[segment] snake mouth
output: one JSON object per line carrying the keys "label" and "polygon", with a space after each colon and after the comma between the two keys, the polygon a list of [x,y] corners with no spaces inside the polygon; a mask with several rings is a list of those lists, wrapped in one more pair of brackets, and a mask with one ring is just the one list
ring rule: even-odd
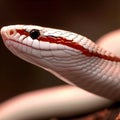
{"label": "snake mouth", "polygon": [[[40,47],[39,49],[32,46],[26,44],[21,41],[16,40],[18,39],[13,39],[15,38],[11,36],[17,35],[16,34],[16,31],[13,29],[9,29],[11,28],[7,29],[9,28],[5,26],[6,27],[1,28],[1,32],[0,30],[2,38],[5,45],[9,47],[9,46],[13,46],[12,45],[17,48],[18,43],[20,46],[24,46],[32,49],[40,50]],[[24,40],[26,37],[25,35]],[[12,26],[11,25],[11,27],[12,27]],[[15,45],[16,45],[17,46],[15,46]]]}
{"label": "snake mouth", "polygon": [[[4,44],[7,46],[11,45],[9,44],[15,44],[13,43],[18,44],[31,48],[32,47],[25,44],[14,39],[12,39],[10,35],[12,35],[10,33],[14,34],[13,33],[13,31],[7,29],[7,27],[3,27],[3,29],[2,27],[0,33],[1,31],[1,35],[3,39]],[[15,47],[15,46],[14,45],[14,47]],[[35,48],[34,47],[34,49],[35,49]]]}

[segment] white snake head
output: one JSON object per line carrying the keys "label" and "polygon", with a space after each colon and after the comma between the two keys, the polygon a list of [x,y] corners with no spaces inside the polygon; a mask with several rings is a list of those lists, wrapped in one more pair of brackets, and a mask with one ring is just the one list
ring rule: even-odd
{"label": "white snake head", "polygon": [[[44,66],[50,68],[48,67],[52,65],[50,64],[54,64],[53,66],[59,65],[57,66],[59,66],[67,61],[67,64],[69,64],[73,63],[73,60],[81,59],[81,61],[81,62],[86,60],[84,59],[87,59],[93,56],[101,58],[119,61],[119,59],[109,52],[104,50],[100,48],[94,43],[90,40],[85,37],[82,36],[74,33],[72,32],[56,29],[48,28],[39,26],[31,25],[9,25],[11,26],[6,26],[1,29],[1,34],[4,42],[6,46],[12,53],[21,58],[26,60],[27,61],[40,66]],[[81,58],[83,57],[83,60]]]}
{"label": "white snake head", "polygon": [[[51,72],[52,72],[55,76],[57,72],[55,71],[62,71],[68,68],[67,66],[68,66],[73,62],[77,62],[77,61],[79,57],[78,55],[82,53],[80,52],[82,51],[78,50],[78,44],[81,39],[82,41],[83,36],[70,32],[62,30],[49,28],[31,25],[9,25],[11,26],[6,26],[1,29],[1,33],[4,43],[9,50],[14,54],[22,59],[23,59],[31,63],[41,67]],[[82,46],[80,49],[82,49],[84,50]],[[57,78],[59,75],[57,73]]]}
{"label": "white snake head", "polygon": [[[27,61],[40,66],[44,66],[48,68],[48,66],[57,61],[57,60],[63,62],[62,59],[66,59],[67,63],[71,58],[68,57],[72,56],[76,56],[81,53],[77,48],[78,47],[77,43],[79,43],[80,39],[84,38],[83,37],[74,33],[62,30],[49,28],[32,25],[9,25],[11,26],[6,26],[1,29],[1,34],[4,42],[6,46],[12,53],[21,58]],[[76,49],[73,48],[76,47]]]}

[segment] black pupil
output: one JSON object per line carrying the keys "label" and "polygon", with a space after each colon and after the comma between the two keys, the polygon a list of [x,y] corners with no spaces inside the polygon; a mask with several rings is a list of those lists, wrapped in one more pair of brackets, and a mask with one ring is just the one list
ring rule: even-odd
{"label": "black pupil", "polygon": [[40,34],[39,30],[34,29],[30,31],[30,37],[33,39],[37,39],[40,35]]}

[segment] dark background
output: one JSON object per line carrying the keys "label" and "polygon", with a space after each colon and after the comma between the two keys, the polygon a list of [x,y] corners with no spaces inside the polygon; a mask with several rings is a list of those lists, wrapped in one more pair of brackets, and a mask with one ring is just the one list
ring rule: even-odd
{"label": "dark background", "polygon": [[[101,36],[106,33],[112,30],[117,29],[120,27],[120,0],[0,0],[0,27],[5,26],[3,25],[20,24],[32,24],[49,27],[63,29],[75,32],[83,35],[95,41],[96,40]],[[0,39],[0,102],[1,102],[8,99],[9,98],[24,92],[31,91],[36,89],[40,89],[58,85],[62,84],[66,84],[49,73],[42,69],[32,65],[18,58],[6,49],[3,43],[1,37]]]}

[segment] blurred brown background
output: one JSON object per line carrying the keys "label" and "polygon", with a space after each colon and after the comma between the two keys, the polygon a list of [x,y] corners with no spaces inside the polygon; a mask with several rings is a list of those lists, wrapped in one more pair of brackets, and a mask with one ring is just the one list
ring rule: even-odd
{"label": "blurred brown background", "polygon": [[[0,0],[0,27],[5,26],[3,25],[18,24],[35,24],[37,25],[50,27],[63,29],[71,31],[82,34],[83,35],[88,37],[93,40],[97,40],[100,36],[112,30],[117,29],[119,28],[120,24],[120,0]],[[3,43],[1,37],[0,39],[0,102],[1,102],[9,98],[24,92],[31,91],[36,89],[40,89],[52,86],[60,85],[61,84],[66,84],[49,73],[42,69],[32,65],[18,58],[8,51],[5,47]]]}

